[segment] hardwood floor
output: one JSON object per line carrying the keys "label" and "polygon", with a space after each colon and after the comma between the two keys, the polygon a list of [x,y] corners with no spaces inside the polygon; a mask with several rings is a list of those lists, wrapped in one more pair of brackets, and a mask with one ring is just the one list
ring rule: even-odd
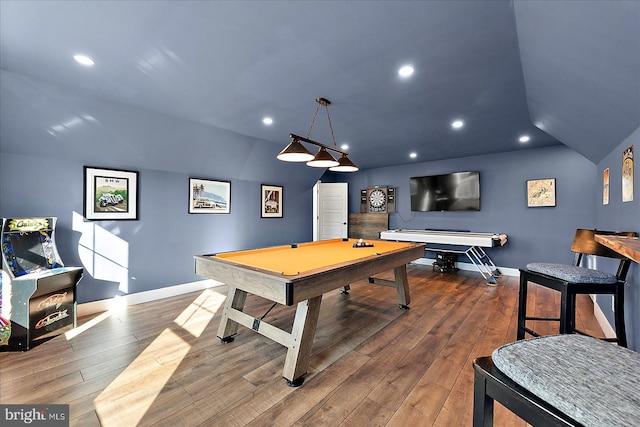
{"label": "hardwood floor", "polygon": [[[515,340],[518,278],[502,276],[497,286],[487,286],[478,273],[439,274],[428,266],[414,265],[408,267],[412,301],[409,310],[399,310],[393,289],[362,282],[354,283],[348,296],[335,291],[323,297],[310,370],[302,387],[289,388],[281,377],[285,348],[243,327],[232,344],[223,344],[215,337],[227,288],[223,287],[133,306],[123,311],[81,318],[74,337],[61,335],[24,353],[0,353],[0,403],[69,403],[72,426],[409,426],[471,426],[473,395],[473,371],[471,363],[475,357],[489,355],[496,347]],[[539,314],[557,308],[559,298],[552,291],[534,286],[530,290],[529,302]],[[579,296],[577,321],[581,329],[599,336],[603,335],[593,315],[593,306],[586,296]],[[269,322],[289,330],[295,308],[278,306],[267,315]],[[495,426],[525,426],[524,422],[496,404]],[[246,308],[259,318],[268,310],[270,303],[249,295]],[[557,323],[533,326],[544,333],[556,333]],[[537,302],[547,308],[538,310]]]}

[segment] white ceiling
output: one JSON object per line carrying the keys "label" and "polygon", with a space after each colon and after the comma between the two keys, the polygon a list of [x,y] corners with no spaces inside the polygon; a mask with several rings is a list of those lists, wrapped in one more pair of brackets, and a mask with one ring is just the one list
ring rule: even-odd
{"label": "white ceiling", "polygon": [[[106,100],[135,107],[143,114],[161,113],[285,147],[290,132],[306,136],[316,106],[315,97],[326,97],[333,103],[329,108],[338,144],[349,143],[352,160],[362,168],[369,168],[565,144],[596,163],[640,125],[640,2],[557,1],[553,2],[473,1],[235,1],[0,1],[0,67],[3,71],[1,96],[14,100],[27,98],[23,76],[31,82],[42,82],[40,97],[52,96],[48,83],[60,88],[55,96],[82,97],[74,106],[78,116],[91,109],[92,100]],[[39,99],[32,96],[23,113],[2,113],[2,150],[11,150],[12,128],[26,127],[49,129],[61,120],[54,111],[34,113]],[[325,114],[319,116],[310,138],[332,144]],[[80,53],[91,56],[97,63],[89,69],[74,62],[73,55]],[[415,74],[402,80],[396,72],[403,64],[412,64]],[[466,125],[454,131],[449,124],[460,117]],[[525,133],[532,139],[524,145],[517,141]],[[272,116],[274,124],[266,127],[261,120]],[[408,158],[411,151],[418,153],[417,159]]]}

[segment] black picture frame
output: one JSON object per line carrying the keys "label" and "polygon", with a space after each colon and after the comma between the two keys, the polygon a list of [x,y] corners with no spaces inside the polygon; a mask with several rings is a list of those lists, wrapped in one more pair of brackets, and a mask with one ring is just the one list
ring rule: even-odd
{"label": "black picture frame", "polygon": [[84,218],[88,220],[139,220],[138,198],[139,194],[138,171],[133,171],[84,166],[84,205],[83,210]]}
{"label": "black picture frame", "polygon": [[527,207],[556,207],[556,178],[544,178],[542,179],[535,179],[527,180],[526,186],[527,202]]}
{"label": "black picture frame", "polygon": [[261,218],[283,218],[283,187],[275,185],[263,184],[261,186]]}
{"label": "black picture frame", "polygon": [[188,200],[189,206],[187,211],[191,214],[229,214],[231,205],[231,182],[227,181],[215,180],[199,178],[189,178],[189,196]]}

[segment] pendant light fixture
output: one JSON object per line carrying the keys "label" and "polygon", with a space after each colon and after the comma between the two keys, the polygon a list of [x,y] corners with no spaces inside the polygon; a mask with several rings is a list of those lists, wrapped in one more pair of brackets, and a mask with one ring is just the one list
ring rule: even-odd
{"label": "pendant light fixture", "polygon": [[[338,148],[335,138],[328,107],[332,103],[325,98],[317,98],[316,103],[318,104],[308,131],[306,137],[303,137],[293,134],[288,135],[292,140],[290,144],[276,156],[280,160],[290,162],[305,162],[309,167],[324,168],[328,168],[332,171],[345,172],[354,172],[358,170],[357,166],[348,158],[348,153]],[[326,145],[309,139],[312,130],[319,110],[321,106],[325,107],[333,141],[333,146]],[[313,144],[320,148],[315,157],[302,143]],[[340,159],[336,160],[330,152],[331,150],[341,155]]]}
{"label": "pendant light fixture", "polygon": [[305,146],[304,147],[298,138],[294,138],[290,144],[282,151],[278,154],[277,158],[280,160],[290,162],[306,162],[312,160],[314,157]]}

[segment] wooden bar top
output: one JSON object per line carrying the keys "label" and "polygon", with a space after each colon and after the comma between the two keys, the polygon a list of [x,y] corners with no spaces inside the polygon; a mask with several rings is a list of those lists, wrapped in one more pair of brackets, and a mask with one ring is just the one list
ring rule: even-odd
{"label": "wooden bar top", "polygon": [[640,238],[638,237],[615,236],[601,235],[596,234],[594,238],[598,242],[623,255],[633,260],[638,263],[640,263]]}

